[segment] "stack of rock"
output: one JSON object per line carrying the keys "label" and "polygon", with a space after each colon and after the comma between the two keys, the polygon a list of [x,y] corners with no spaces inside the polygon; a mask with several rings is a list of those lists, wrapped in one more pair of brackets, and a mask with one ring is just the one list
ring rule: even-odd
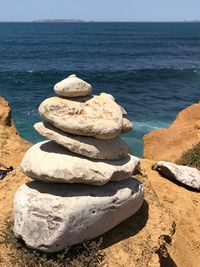
{"label": "stack of rock", "polygon": [[22,185],[16,193],[14,200],[14,212],[15,218],[14,231],[16,236],[22,238],[29,247],[43,251],[50,252],[58,251],[70,246],[96,237],[104,233],[132,215],[141,207],[143,200],[143,187],[140,182],[130,177],[139,167],[139,159],[129,154],[128,145],[118,136],[122,133],[131,130],[132,126],[130,122],[122,116],[126,113],[115,101],[111,95],[102,93],[98,96],[91,96],[92,85],[72,75],[55,85],[54,90],[58,96],[49,98],[43,101],[38,109],[43,121],[35,124],[35,129],[50,140],[38,143],[30,148],[25,155],[21,165],[21,170],[35,181]]}

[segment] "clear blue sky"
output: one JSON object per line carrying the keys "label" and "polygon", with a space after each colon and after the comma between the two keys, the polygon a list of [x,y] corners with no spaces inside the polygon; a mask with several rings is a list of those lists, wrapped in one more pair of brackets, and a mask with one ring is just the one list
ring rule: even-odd
{"label": "clear blue sky", "polygon": [[102,21],[172,21],[191,20],[200,19],[200,0],[0,0],[0,21],[28,21],[38,19],[68,19],[68,18],[89,20]]}

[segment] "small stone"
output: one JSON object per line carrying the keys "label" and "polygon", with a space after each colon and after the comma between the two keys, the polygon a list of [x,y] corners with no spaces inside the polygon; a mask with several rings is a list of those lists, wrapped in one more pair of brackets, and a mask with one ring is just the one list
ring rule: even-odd
{"label": "small stone", "polygon": [[111,182],[101,187],[76,184],[71,185],[65,184],[47,184],[35,181],[22,185],[15,194],[14,201],[14,232],[17,238],[22,238],[28,247],[45,252],[54,252],[62,250],[68,247],[81,242],[92,239],[108,231],[137,212],[142,205],[144,196],[142,183],[132,178],[119,182]]}
{"label": "small stone", "polygon": [[88,159],[84,157],[79,156],[73,153],[61,146],[51,141],[43,141],[31,147],[26,153],[22,161],[21,165],[21,169],[25,174],[34,179],[49,182],[62,183],[81,183],[97,185],[102,185],[110,181],[119,181],[127,178],[138,170],[140,162],[139,158],[129,155],[123,159],[114,161],[102,161]]}
{"label": "small stone", "polygon": [[195,168],[190,167],[181,165],[178,165],[171,162],[170,162],[161,161],[157,162],[154,168],[162,175],[167,178],[174,180],[176,180],[181,183],[188,186],[198,190],[200,191],[200,171],[199,171]]}
{"label": "small stone", "polygon": [[126,118],[123,118],[122,125],[122,133],[127,133],[131,131],[133,127],[132,123]]}
{"label": "small stone", "polygon": [[116,137],[121,133],[122,129],[122,115],[121,108],[110,97],[106,97],[105,94],[102,96],[93,96],[88,100],[84,102],[77,100],[73,100],[65,99],[57,97],[48,98],[42,102],[39,108],[39,112],[42,118],[50,123],[57,128],[65,132],[78,135],[88,136],[92,136],[101,139],[112,139]]}
{"label": "small stone", "polygon": [[79,78],[74,74],[67,77],[67,78],[57,83],[54,87],[54,89],[55,93],[61,96],[68,97],[75,97],[86,96],[90,94],[92,90],[92,86],[88,83]]}
{"label": "small stone", "polygon": [[99,95],[102,97],[110,98],[111,100],[115,101],[115,98],[110,94],[103,92]]}
{"label": "small stone", "polygon": [[74,135],[66,133],[56,128],[50,124],[46,122],[39,122],[34,125],[34,127],[40,134],[53,141],[63,146],[71,151],[80,155],[95,159],[112,160],[116,160],[124,158],[128,155],[129,149],[127,145],[121,138],[117,137],[113,139],[108,140],[104,140],[91,137],[81,136]]}

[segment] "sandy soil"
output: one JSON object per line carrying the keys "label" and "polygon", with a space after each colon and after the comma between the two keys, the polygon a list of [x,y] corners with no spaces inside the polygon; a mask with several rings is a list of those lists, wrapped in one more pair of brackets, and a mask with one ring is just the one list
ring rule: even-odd
{"label": "sandy soil", "polygon": [[147,177],[145,176],[136,176],[144,184],[145,192],[145,200],[143,205],[139,212],[106,234],[104,236],[105,250],[107,257],[107,262],[109,267],[125,267],[129,266],[134,267],[140,267],[147,266],[151,267],[164,266],[175,266],[173,260],[168,253],[168,251],[171,246],[170,241],[173,237],[175,230],[175,223],[173,217],[170,212],[167,211],[157,197]]}
{"label": "sandy soil", "polygon": [[159,199],[163,204],[169,212],[171,212],[174,218],[176,225],[176,232],[173,237],[173,241],[169,251],[171,256],[179,267],[195,267],[200,266],[200,193],[191,190],[173,182],[166,179],[162,177],[155,171],[151,170],[153,162],[149,160],[143,160],[142,167],[143,173],[146,173],[150,182],[156,193]]}

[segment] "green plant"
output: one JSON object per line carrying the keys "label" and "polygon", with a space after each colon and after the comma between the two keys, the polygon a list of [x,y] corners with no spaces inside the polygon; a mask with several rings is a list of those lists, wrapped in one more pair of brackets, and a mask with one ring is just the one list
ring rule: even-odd
{"label": "green plant", "polygon": [[198,143],[197,144],[193,146],[193,148],[183,153],[181,157],[176,163],[182,165],[191,166],[189,167],[194,167],[200,170],[200,142]]}
{"label": "green plant", "polygon": [[40,252],[27,248],[22,240],[16,239],[12,230],[13,226],[13,221],[6,221],[4,230],[0,236],[0,244],[3,244],[11,249],[10,259],[12,266],[29,267],[97,267],[102,266],[104,259],[104,253],[100,249],[102,242],[102,237],[97,241],[88,241],[79,245],[72,246],[72,247],[63,251],[56,253],[46,253]]}

